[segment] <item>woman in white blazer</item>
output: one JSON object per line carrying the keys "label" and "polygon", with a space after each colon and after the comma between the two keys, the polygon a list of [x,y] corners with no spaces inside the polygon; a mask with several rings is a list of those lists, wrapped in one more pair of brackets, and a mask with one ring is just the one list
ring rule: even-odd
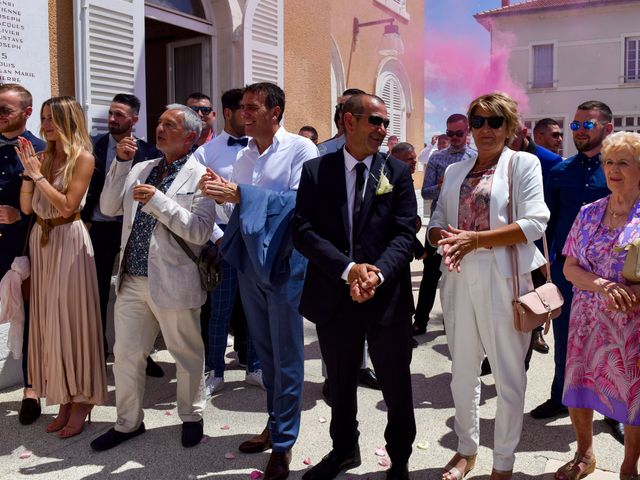
{"label": "woman in white blazer", "polygon": [[[524,361],[531,335],[516,331],[513,324],[512,305],[513,298],[510,247],[515,246],[522,293],[532,288],[531,272],[546,263],[544,257],[532,243],[543,235],[550,213],[544,202],[540,161],[530,153],[512,151],[507,146],[514,137],[518,124],[517,103],[506,94],[497,92],[474,99],[469,108],[468,116],[478,153],[477,158],[452,164],[446,171],[439,201],[428,228],[428,238],[431,244],[440,248],[443,256],[441,288],[440,292],[448,343],[452,358],[452,378],[451,387],[456,410],[455,431],[458,437],[457,453],[444,469],[443,480],[461,479],[473,468],[479,443],[479,412],[481,363],[485,354],[491,363],[498,397],[495,424],[492,480],[511,479],[515,453],[521,435],[526,379]],[[508,162],[513,161],[513,223],[508,222],[509,191]]]}

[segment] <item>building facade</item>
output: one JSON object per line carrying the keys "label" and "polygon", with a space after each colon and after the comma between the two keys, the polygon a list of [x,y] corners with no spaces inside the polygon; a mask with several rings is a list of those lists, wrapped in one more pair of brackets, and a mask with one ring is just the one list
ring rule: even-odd
{"label": "building facade", "polygon": [[512,5],[504,0],[501,8],[478,13],[475,17],[491,34],[491,51],[504,48],[510,49],[509,70],[514,80],[524,88],[529,100],[528,110],[524,114],[525,124],[531,128],[540,118],[549,117],[556,119],[565,131],[563,150],[565,157],[576,152],[568,127],[578,105],[587,100],[601,100],[613,109],[615,130],[640,131],[640,8],[640,0],[530,0]]}

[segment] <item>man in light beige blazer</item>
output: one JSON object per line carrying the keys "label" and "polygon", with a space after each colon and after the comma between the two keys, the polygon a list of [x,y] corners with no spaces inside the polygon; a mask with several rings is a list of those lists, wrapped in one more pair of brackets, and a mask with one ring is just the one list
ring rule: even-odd
{"label": "man in light beige blazer", "polygon": [[169,351],[176,360],[178,413],[182,422],[182,443],[186,448],[196,445],[203,436],[202,414],[205,404],[203,372],[204,368],[204,348],[200,332],[199,312],[207,293],[201,289],[197,268],[173,237],[172,232],[183,239],[196,255],[211,236],[214,225],[214,202],[203,196],[197,185],[206,169],[190,155],[192,145],[200,136],[201,122],[196,113],[184,105],[172,104],[160,117],[156,131],[157,147],[163,154],[161,158],[131,165],[136,146],[134,139],[125,139],[118,144],[116,160],[110,168],[100,200],[101,211],[110,216],[123,215],[121,249],[114,319],[115,328],[114,365],[117,417],[116,426],[90,443],[94,450],[106,450],[145,432],[142,404],[144,392],[146,358],[153,347],[156,336],[161,331]]}

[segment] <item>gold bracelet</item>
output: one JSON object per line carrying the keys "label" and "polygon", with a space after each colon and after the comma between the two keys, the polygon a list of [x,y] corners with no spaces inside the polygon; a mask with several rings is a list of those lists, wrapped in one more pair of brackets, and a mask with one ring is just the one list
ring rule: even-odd
{"label": "gold bracelet", "polygon": [[479,233],[480,232],[476,231],[476,249],[475,247],[476,251],[479,247]]}
{"label": "gold bracelet", "polygon": [[20,190],[20,193],[33,194],[33,191]]}

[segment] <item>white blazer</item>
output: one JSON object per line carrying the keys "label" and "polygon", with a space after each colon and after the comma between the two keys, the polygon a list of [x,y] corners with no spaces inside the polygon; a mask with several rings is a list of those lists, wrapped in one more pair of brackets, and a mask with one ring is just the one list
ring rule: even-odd
{"label": "white blazer", "polygon": [[[533,242],[543,236],[550,213],[544,201],[543,188],[540,161],[536,156],[525,152],[517,152],[505,147],[498,161],[492,183],[490,205],[490,228],[494,229],[508,225],[508,203],[509,197],[508,170],[509,159],[513,156],[513,195],[514,221],[519,225],[527,239],[527,243],[517,243],[516,249],[519,274],[528,273],[545,264],[546,261]],[[428,231],[435,227],[446,228],[449,224],[457,228],[460,190],[462,183],[475,164],[476,158],[452,164],[446,169],[441,192],[436,208],[429,222]],[[499,271],[507,278],[512,277],[509,247],[499,246],[491,248],[494,253]],[[443,273],[447,267],[441,266]]]}
{"label": "white blazer", "polygon": [[[206,168],[190,156],[173,181],[166,194],[158,190],[141,210],[157,218],[150,242],[148,261],[148,276],[150,297],[160,308],[175,309],[189,309],[200,308],[206,299],[206,292],[202,290],[196,265],[186,254],[170,233],[170,229],[184,240],[197,256],[203,246],[210,238],[214,225],[215,210],[213,201],[203,196],[198,187],[198,183]],[[119,272],[116,293],[119,289],[123,278],[124,253],[132,228],[139,202],[133,200],[133,187],[138,183],[144,183],[153,168],[160,162],[160,158],[131,165],[132,161],[114,161],[107,175],[100,199],[100,208],[103,213],[112,216],[123,215],[123,225],[121,241]]]}

